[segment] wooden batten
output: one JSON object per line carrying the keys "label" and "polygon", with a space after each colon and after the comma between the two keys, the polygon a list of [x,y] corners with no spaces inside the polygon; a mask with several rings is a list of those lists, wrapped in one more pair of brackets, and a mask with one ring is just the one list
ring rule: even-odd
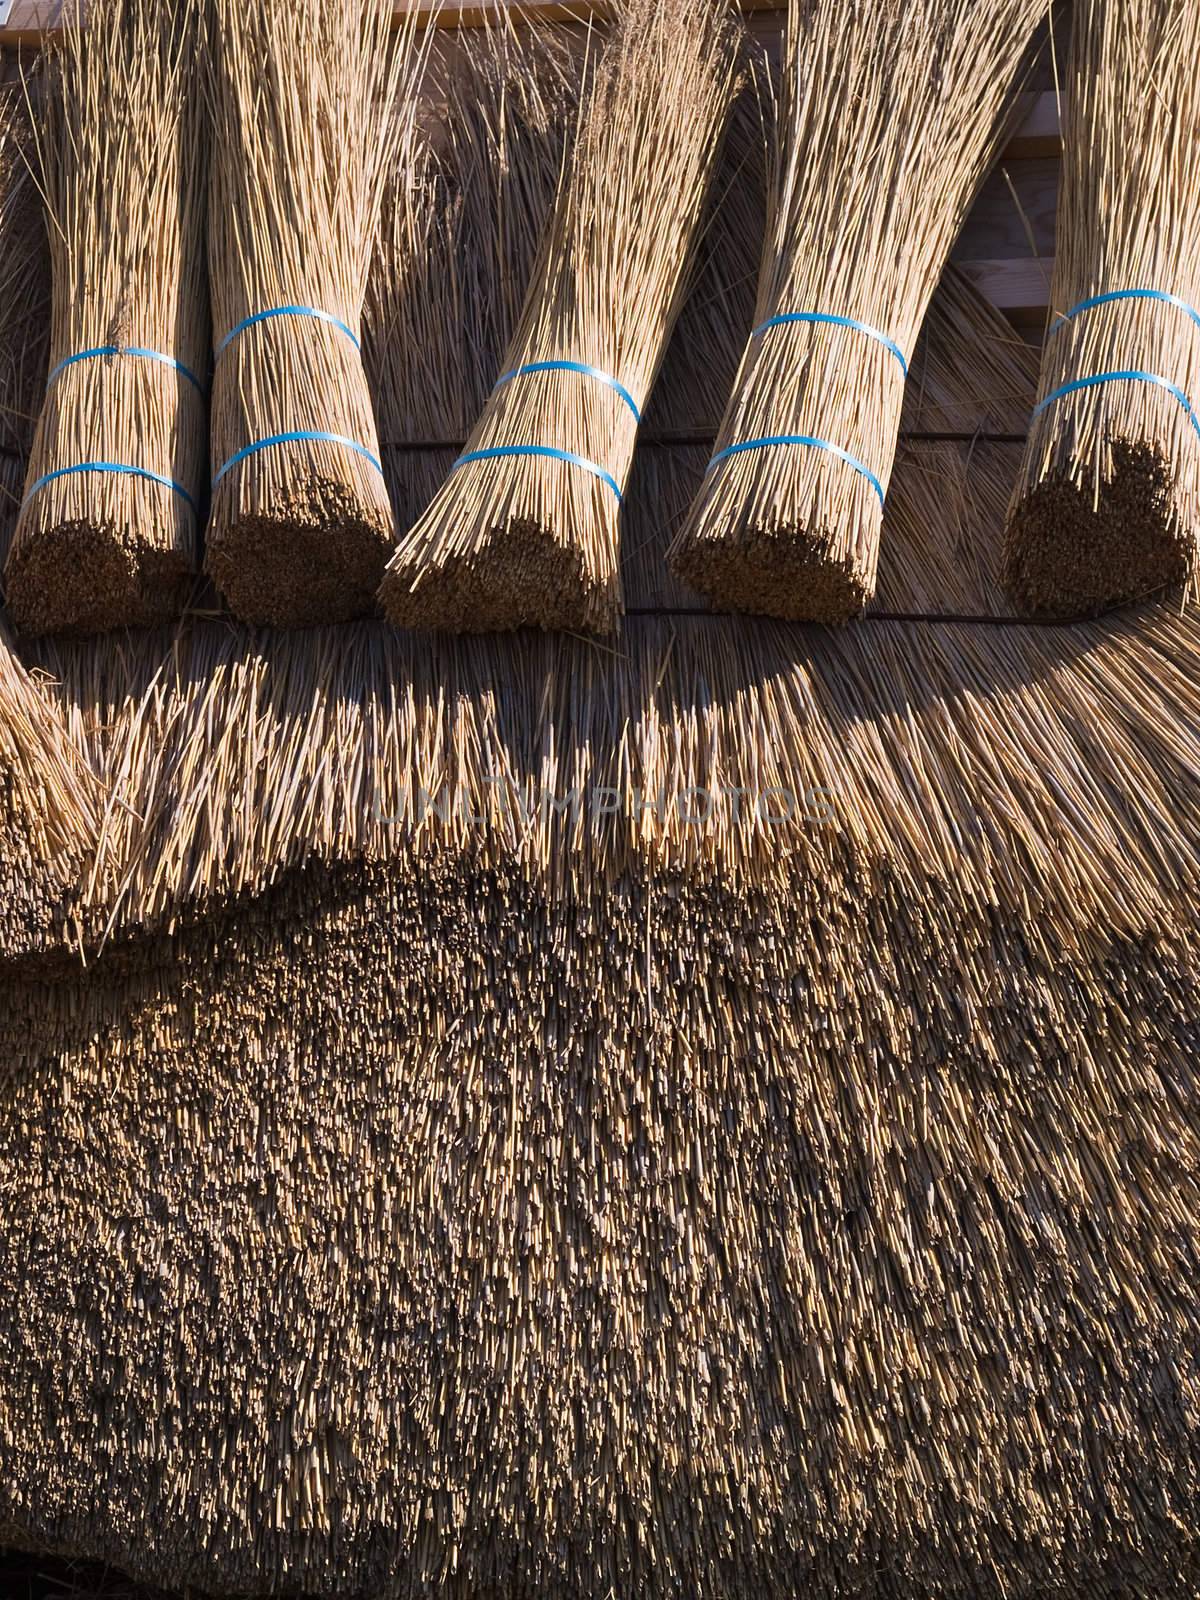
{"label": "wooden batten", "polygon": [[982,294],[1014,324],[1030,330],[1041,329],[1046,318],[1054,266],[1053,258],[1033,257],[1026,259],[962,259],[955,263]]}

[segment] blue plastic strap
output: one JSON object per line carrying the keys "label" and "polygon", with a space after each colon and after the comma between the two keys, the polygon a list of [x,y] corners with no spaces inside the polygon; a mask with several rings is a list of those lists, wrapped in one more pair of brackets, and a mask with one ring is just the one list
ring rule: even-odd
{"label": "blue plastic strap", "polygon": [[493,392],[520,376],[525,374],[558,370],[574,372],[595,379],[615,391],[629,408],[639,425],[641,421],[641,413],[630,392],[614,377],[601,369],[579,362],[563,359],[555,359],[528,363],[504,374],[497,380]]}
{"label": "blue plastic strap", "polygon": [[543,457],[557,460],[579,467],[605,482],[616,496],[619,503],[623,503],[623,496],[619,485],[613,476],[601,466],[581,456],[554,447],[529,445],[514,445],[493,447],[467,453],[456,461],[452,470],[456,470],[472,462],[513,457]]}
{"label": "blue plastic strap", "polygon": [[253,455],[270,448],[294,442],[326,442],[346,447],[364,458],[382,475],[384,471],[382,464],[373,453],[360,443],[346,437],[330,433],[315,431],[296,431],[273,436],[251,444],[240,450],[223,465],[211,482],[214,490],[233,468]]}
{"label": "blue plastic strap", "polygon": [[287,305],[262,311],[246,319],[233,328],[221,342],[215,353],[215,359],[219,359],[230,344],[241,334],[256,325],[273,319],[285,317],[305,317],[315,319],[334,327],[344,334],[361,354],[361,340],[346,323],[329,313],[322,310],[296,305]]}
{"label": "blue plastic strap", "polygon": [[906,378],[908,374],[908,362],[899,345],[883,332],[858,320],[841,315],[813,312],[790,312],[775,316],[754,329],[751,338],[759,337],[774,327],[797,323],[828,324],[858,331],[882,344],[898,361]]}
{"label": "blue plastic strap", "polygon": [[1082,301],[1055,320],[1048,333],[1052,335],[1080,314],[1103,305],[1123,300],[1153,300],[1172,305],[1183,311],[1200,328],[1200,312],[1179,297],[1165,291],[1138,288],[1111,291]]}
{"label": "blue plastic strap", "polygon": [[1098,386],[1111,381],[1136,381],[1145,382],[1165,389],[1181,404],[1196,431],[1200,435],[1200,422],[1186,394],[1177,386],[1161,376],[1135,370],[1117,370],[1075,380],[1054,391],[1036,406],[1032,416],[1037,417],[1055,402],[1075,392]]}
{"label": "blue plastic strap", "polygon": [[50,472],[35,482],[26,495],[22,505],[22,510],[38,492],[57,479],[76,474],[89,473],[117,474],[137,477],[168,488],[186,502],[193,512],[197,512],[196,504],[192,497],[181,485],[166,477],[144,468],[116,463],[98,461],[82,463]]}
{"label": "blue plastic strap", "polygon": [[721,462],[735,455],[748,451],[781,446],[801,446],[815,448],[829,452],[868,480],[883,505],[885,498],[885,492],[878,478],[867,466],[837,445],[813,436],[793,435],[780,435],[754,439],[726,447],[711,459],[706,470],[710,472]]}
{"label": "blue plastic strap", "polygon": [[118,357],[133,357],[155,361],[173,369],[193,385],[203,397],[205,390],[204,385],[189,369],[169,355],[146,348],[108,345],[87,350],[70,356],[59,363],[51,372],[47,381],[47,391],[65,370],[78,363],[97,358]]}

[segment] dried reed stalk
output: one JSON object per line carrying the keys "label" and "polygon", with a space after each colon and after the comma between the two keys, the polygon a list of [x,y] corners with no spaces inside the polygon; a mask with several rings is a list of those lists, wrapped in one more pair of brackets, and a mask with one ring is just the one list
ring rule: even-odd
{"label": "dried reed stalk", "polygon": [[27,466],[45,386],[50,324],[50,268],[43,207],[31,169],[32,137],[29,100],[21,83],[10,81],[0,85],[0,571],[6,559],[22,498]]}
{"label": "dried reed stalk", "polygon": [[1015,598],[1029,613],[1084,615],[1186,582],[1194,575],[1200,526],[1200,77],[1200,8],[1186,0],[1085,0],[1076,9],[1064,122],[1064,155],[1052,304],[1058,315],[1049,329],[1022,477],[1013,502],[1006,545],[1006,581]]}
{"label": "dried reed stalk", "polygon": [[680,306],[705,198],[738,79],[738,34],[718,0],[630,0],[604,57],[585,90],[577,139],[536,274],[500,377],[451,479],[394,555],[379,596],[390,621],[407,626],[486,632],[529,624],[607,631],[619,616],[618,516],[643,406]]}
{"label": "dried reed stalk", "polygon": [[905,388],[900,432],[954,433],[966,435],[1024,435],[1037,386],[1040,355],[953,263],[947,263],[923,322]]}
{"label": "dried reed stalk", "polygon": [[39,691],[12,650],[7,631],[0,629],[0,961],[41,953],[47,945],[55,949],[70,931],[67,925],[82,894],[81,871],[93,857],[101,811],[101,789],[83,756],[70,738],[62,711]]}
{"label": "dried reed stalk", "polygon": [[368,613],[395,536],[361,350],[362,307],[387,171],[395,155],[404,149],[425,55],[413,9],[394,32],[388,0],[355,5],[325,0],[216,0],[213,76],[214,148],[209,243],[216,350],[212,406],[213,494],[205,563],[236,615],[288,627]]}
{"label": "dried reed stalk", "polygon": [[726,607],[792,618],[843,621],[862,610],[874,591],[883,503],[892,468],[908,363],[917,332],[949,250],[1002,135],[1020,66],[1046,0],[850,0],[791,0],[786,37],[781,145],[752,333],[701,495],[670,556],[678,575]]}
{"label": "dried reed stalk", "polygon": [[93,632],[170,617],[179,610],[194,578],[203,486],[209,324],[202,254],[204,117],[197,76],[201,0],[92,0],[83,19],[66,25],[45,74],[44,125],[38,132],[37,168],[48,203],[53,290],[49,383],[30,461],[27,485],[4,571],[9,609],[23,631]]}

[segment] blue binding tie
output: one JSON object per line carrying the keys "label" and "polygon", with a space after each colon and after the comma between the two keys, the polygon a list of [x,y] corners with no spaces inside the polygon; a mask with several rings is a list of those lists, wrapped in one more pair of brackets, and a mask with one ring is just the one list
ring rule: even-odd
{"label": "blue binding tie", "polygon": [[230,344],[241,334],[256,325],[273,319],[285,317],[304,317],[314,319],[336,328],[348,338],[360,353],[362,348],[360,339],[346,323],[329,313],[322,310],[296,305],[287,305],[262,311],[242,321],[228,333],[217,348],[214,359],[219,359]]}
{"label": "blue binding tie", "polygon": [[553,359],[527,363],[502,375],[494,386],[493,393],[516,378],[526,374],[558,370],[574,372],[594,379],[604,384],[616,392],[631,411],[637,423],[641,424],[641,413],[629,390],[610,374],[598,368],[579,362],[563,359]]}
{"label": "blue binding tie", "polygon": [[373,453],[360,443],[346,437],[330,433],[315,431],[295,431],[274,436],[252,443],[239,451],[224,464],[213,479],[211,484],[214,490],[233,468],[250,457],[267,449],[294,442],[324,442],[344,446],[364,458],[382,475],[384,471],[382,464]]}
{"label": "blue binding tie", "polygon": [[204,384],[187,368],[171,356],[147,348],[107,345],[88,350],[69,356],[55,366],[47,378],[47,392],[61,374],[75,364],[93,359],[112,357],[132,357],[155,361],[175,370],[198,390],[203,397],[205,391]]}
{"label": "blue binding tie", "polygon": [[579,455],[554,447],[530,445],[513,445],[492,447],[470,452],[460,457],[451,470],[455,471],[472,462],[515,457],[543,457],[558,460],[582,469],[603,481],[617,497],[618,503],[623,503],[623,496],[619,485],[615,479],[605,468]]}
{"label": "blue binding tie", "polygon": [[829,452],[868,480],[883,506],[885,499],[885,492],[878,478],[867,466],[837,445],[813,436],[795,435],[779,435],[760,438],[731,445],[717,453],[709,462],[706,473],[710,472],[721,462],[735,455],[749,451],[780,446],[800,446],[814,448]]}
{"label": "blue binding tie", "polygon": [[755,339],[775,327],[798,323],[833,325],[858,331],[883,345],[898,361],[905,378],[908,374],[908,363],[899,345],[883,332],[858,320],[840,315],[815,312],[789,312],[774,316],[753,330],[751,336]]}
{"label": "blue binding tie", "polygon": [[1195,430],[1200,434],[1200,422],[1186,394],[1175,384],[1160,376],[1136,370],[1117,370],[1075,380],[1054,391],[1035,407],[1033,414],[1035,418],[1044,412],[1049,406],[1072,393],[1098,386],[1111,381],[1140,381],[1165,389],[1181,404]]}
{"label": "blue binding tie", "polygon": [[184,500],[195,514],[197,508],[192,496],[179,484],[169,478],[141,467],[109,462],[98,461],[84,463],[55,470],[43,476],[34,483],[26,495],[22,504],[22,510],[38,492],[56,480],[68,476],[85,473],[115,474],[136,477],[165,487]]}
{"label": "blue binding tie", "polygon": [[1179,297],[1162,290],[1136,288],[1111,291],[1083,300],[1055,320],[1050,329],[1048,336],[1052,335],[1080,314],[1103,305],[1123,300],[1153,300],[1172,305],[1181,310],[1200,328],[1200,312]]}

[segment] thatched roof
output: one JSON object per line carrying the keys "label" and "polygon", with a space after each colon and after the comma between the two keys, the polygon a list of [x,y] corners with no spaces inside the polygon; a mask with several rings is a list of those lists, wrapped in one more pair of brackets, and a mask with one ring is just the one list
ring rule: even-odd
{"label": "thatched roof", "polygon": [[63,1051],[61,989],[43,1055],[44,991],[10,991],[5,1010],[16,1067],[0,1133],[5,1203],[0,1272],[8,1304],[0,1524],[39,1544],[100,1557],[136,1574],[217,1591],[353,1594],[842,1593],[1066,1594],[1187,1593],[1198,1576],[1186,1529],[1196,1490],[1194,1307],[1186,1288],[1196,1261],[1194,952],[1121,941],[1104,961],[1036,948],[1036,929],[1003,917],[952,947],[940,938],[939,903],[835,902],[812,885],[807,906],[658,875],[569,907],[516,875],[395,880],[336,908],[234,919],[142,971],[71,993],[76,1039]]}
{"label": "thatched roof", "polygon": [[[0,994],[0,1537],[215,1593],[577,1600],[610,1594],[1072,1600],[1197,1591],[1197,1062],[1200,703],[1196,619],[1155,608],[1070,628],[1015,626],[996,583],[1001,522],[1020,447],[987,437],[1017,432],[1030,407],[1034,359],[954,273],[929,318],[888,513],[878,614],[839,633],[716,617],[663,578],[661,554],[703,468],[711,405],[744,335],[744,221],[719,229],[665,373],[624,528],[628,621],[613,645],[555,636],[447,643],[362,625],[275,636],[197,610],[176,631],[23,649],[38,701],[105,795],[70,911],[87,929],[87,966],[63,951],[66,915]],[[439,226],[403,232],[477,265],[504,209],[462,136],[430,190]],[[389,440],[420,483],[454,447],[474,392],[442,397],[427,426]],[[377,368],[400,393],[422,394],[398,347]],[[471,353],[485,385],[504,318]],[[458,280],[423,259],[419,292]],[[380,415],[421,418],[386,389]]]}

